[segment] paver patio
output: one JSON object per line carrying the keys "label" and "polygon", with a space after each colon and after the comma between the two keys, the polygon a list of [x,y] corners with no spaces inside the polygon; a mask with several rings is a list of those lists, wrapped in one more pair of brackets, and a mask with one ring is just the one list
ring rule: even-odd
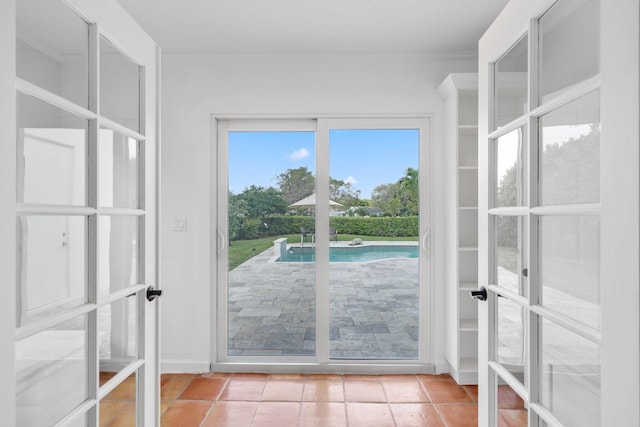
{"label": "paver patio", "polygon": [[[345,262],[331,262],[330,267],[330,357],[336,359],[418,359],[418,259],[391,259],[367,263]],[[274,251],[270,248],[247,261],[229,273],[229,355],[315,355],[315,262],[274,263]],[[345,241],[331,245],[346,245]],[[385,244],[398,242],[380,242]]]}

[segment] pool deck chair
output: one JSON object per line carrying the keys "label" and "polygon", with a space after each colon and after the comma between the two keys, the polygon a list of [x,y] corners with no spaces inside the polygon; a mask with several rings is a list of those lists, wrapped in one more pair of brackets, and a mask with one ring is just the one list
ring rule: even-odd
{"label": "pool deck chair", "polygon": [[330,227],[329,230],[329,239],[330,241],[333,240],[336,242],[338,241],[338,233],[335,227]]}
{"label": "pool deck chair", "polygon": [[308,235],[310,235],[312,244],[315,240],[315,237],[313,233],[307,232],[305,228],[304,227],[300,227],[301,239],[301,246],[303,245],[305,238],[307,238]]}

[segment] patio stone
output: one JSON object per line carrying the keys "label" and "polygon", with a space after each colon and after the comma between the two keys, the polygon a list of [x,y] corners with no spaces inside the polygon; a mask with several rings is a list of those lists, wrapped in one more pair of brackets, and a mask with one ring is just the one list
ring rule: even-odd
{"label": "patio stone", "polygon": [[[330,354],[332,358],[349,359],[417,359],[418,319],[418,262],[414,258],[368,263],[330,263]],[[229,355],[313,355],[315,350],[315,263],[272,263],[273,254],[270,248],[229,272]]]}

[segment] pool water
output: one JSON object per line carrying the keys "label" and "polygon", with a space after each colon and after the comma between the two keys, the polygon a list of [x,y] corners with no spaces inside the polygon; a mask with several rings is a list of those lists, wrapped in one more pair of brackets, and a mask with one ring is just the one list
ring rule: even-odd
{"label": "pool water", "polygon": [[[394,258],[418,258],[419,250],[417,245],[383,245],[375,246],[367,245],[369,246],[347,247],[331,247],[329,251],[329,262],[366,262]],[[288,249],[286,253],[276,260],[276,262],[315,262],[315,248],[311,247],[293,247]]]}

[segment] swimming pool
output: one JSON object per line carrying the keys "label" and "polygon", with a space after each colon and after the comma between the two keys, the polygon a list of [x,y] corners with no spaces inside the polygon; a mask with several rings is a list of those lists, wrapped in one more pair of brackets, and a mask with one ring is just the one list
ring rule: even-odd
{"label": "swimming pool", "polygon": [[[364,245],[366,246],[346,247],[330,247],[329,254],[329,262],[367,262],[393,258],[418,258],[419,250],[417,245]],[[278,262],[315,262],[315,247],[291,247],[275,261]]]}

